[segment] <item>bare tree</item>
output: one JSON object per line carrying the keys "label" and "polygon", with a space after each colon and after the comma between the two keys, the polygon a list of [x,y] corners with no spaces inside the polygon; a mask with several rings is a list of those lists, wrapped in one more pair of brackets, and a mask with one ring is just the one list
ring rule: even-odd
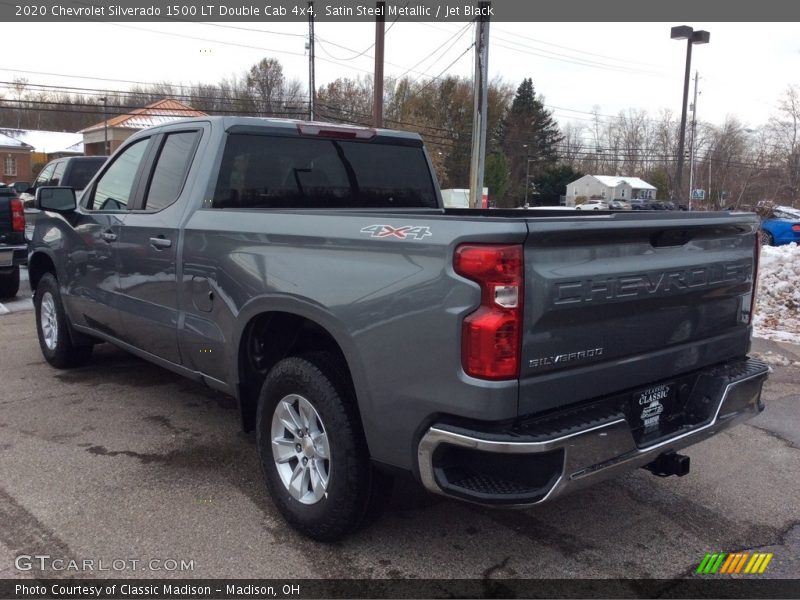
{"label": "bare tree", "polygon": [[777,153],[776,157],[782,167],[782,185],[776,194],[777,198],[786,203],[794,203],[800,194],[800,87],[794,85],[788,87],[778,106],[779,114],[770,121],[770,128],[773,134]]}

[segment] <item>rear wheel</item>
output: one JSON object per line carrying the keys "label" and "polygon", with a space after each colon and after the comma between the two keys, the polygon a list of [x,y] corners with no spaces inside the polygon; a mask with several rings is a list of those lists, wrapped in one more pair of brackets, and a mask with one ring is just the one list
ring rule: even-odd
{"label": "rear wheel", "polygon": [[773,246],[774,244],[774,239],[771,233],[767,231],[762,231],[761,241],[762,245],[769,246]]}
{"label": "rear wheel", "polygon": [[64,311],[61,299],[57,281],[51,273],[46,273],[39,281],[34,298],[38,338],[42,354],[49,364],[57,368],[68,368],[80,366],[86,363],[91,356],[93,345],[78,345],[73,342],[70,323]]}
{"label": "rear wheel", "polygon": [[371,465],[352,391],[340,368],[329,354],[316,353],[303,356],[286,358],[273,367],[262,386],[257,415],[257,440],[262,468],[272,498],[284,518],[294,527],[309,537],[322,541],[334,541],[351,532],[379,510],[387,482]]}
{"label": "rear wheel", "polygon": [[12,271],[0,273],[0,298],[11,298],[17,295],[20,285],[20,271],[19,267],[14,267]]}

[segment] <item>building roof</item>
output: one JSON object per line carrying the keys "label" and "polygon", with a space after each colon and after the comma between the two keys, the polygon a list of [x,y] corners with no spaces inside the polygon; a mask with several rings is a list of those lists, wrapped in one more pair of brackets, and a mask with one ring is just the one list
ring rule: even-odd
{"label": "building roof", "polygon": [[82,143],[82,137],[79,133],[60,132],[37,130],[7,129],[2,131],[4,134],[32,147],[34,151],[49,154],[60,152],[75,152],[82,153],[83,149],[74,150],[70,148],[77,143]]}
{"label": "building roof", "polygon": [[637,177],[613,176],[593,175],[593,177],[608,187],[615,187],[623,183],[628,184],[631,188],[638,189],[649,189],[656,190],[657,188]]}
{"label": "building roof", "polygon": [[9,148],[17,148],[24,151],[30,151],[34,148],[32,146],[22,141],[4,133],[0,132],[0,147]]}
{"label": "building roof", "polygon": [[[171,122],[183,118],[208,116],[204,112],[196,110],[186,104],[170,99],[165,99],[153,103],[141,108],[132,110],[128,113],[109,118],[106,125],[110,128],[134,129],[138,130]],[[106,121],[102,121],[83,129],[80,133],[94,131],[105,128]]]}

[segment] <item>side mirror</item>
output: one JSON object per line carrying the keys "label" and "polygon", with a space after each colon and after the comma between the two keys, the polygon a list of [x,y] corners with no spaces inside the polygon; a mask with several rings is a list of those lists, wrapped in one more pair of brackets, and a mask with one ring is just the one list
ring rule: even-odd
{"label": "side mirror", "polygon": [[15,182],[12,186],[17,193],[18,194],[26,193],[31,189],[31,185],[27,182]]}
{"label": "side mirror", "polygon": [[35,207],[40,210],[59,212],[69,212],[74,211],[77,207],[77,203],[75,193],[73,188],[69,187],[44,186],[36,188],[35,201]]}

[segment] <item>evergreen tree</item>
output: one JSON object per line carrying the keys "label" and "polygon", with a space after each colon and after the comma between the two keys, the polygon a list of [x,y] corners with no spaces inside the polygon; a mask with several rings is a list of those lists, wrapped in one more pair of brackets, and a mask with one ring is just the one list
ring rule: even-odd
{"label": "evergreen tree", "polygon": [[503,201],[509,184],[509,178],[508,165],[505,156],[499,152],[490,154],[486,159],[484,178],[484,184],[488,189],[489,196],[491,201],[494,206],[499,206],[503,205]]}
{"label": "evergreen tree", "polygon": [[509,162],[511,183],[509,188],[512,205],[520,205],[524,202],[526,177],[529,184],[549,167],[553,166],[558,159],[558,144],[563,140],[558,125],[551,113],[545,108],[541,97],[536,95],[531,78],[526,78],[520,85],[503,121],[500,136],[503,150]]}
{"label": "evergreen tree", "polygon": [[574,169],[569,165],[562,164],[557,166],[551,166],[543,171],[532,180],[535,184],[538,194],[535,199],[536,204],[547,206],[555,206],[559,205],[560,197],[566,195],[566,186],[584,175],[584,174]]}

